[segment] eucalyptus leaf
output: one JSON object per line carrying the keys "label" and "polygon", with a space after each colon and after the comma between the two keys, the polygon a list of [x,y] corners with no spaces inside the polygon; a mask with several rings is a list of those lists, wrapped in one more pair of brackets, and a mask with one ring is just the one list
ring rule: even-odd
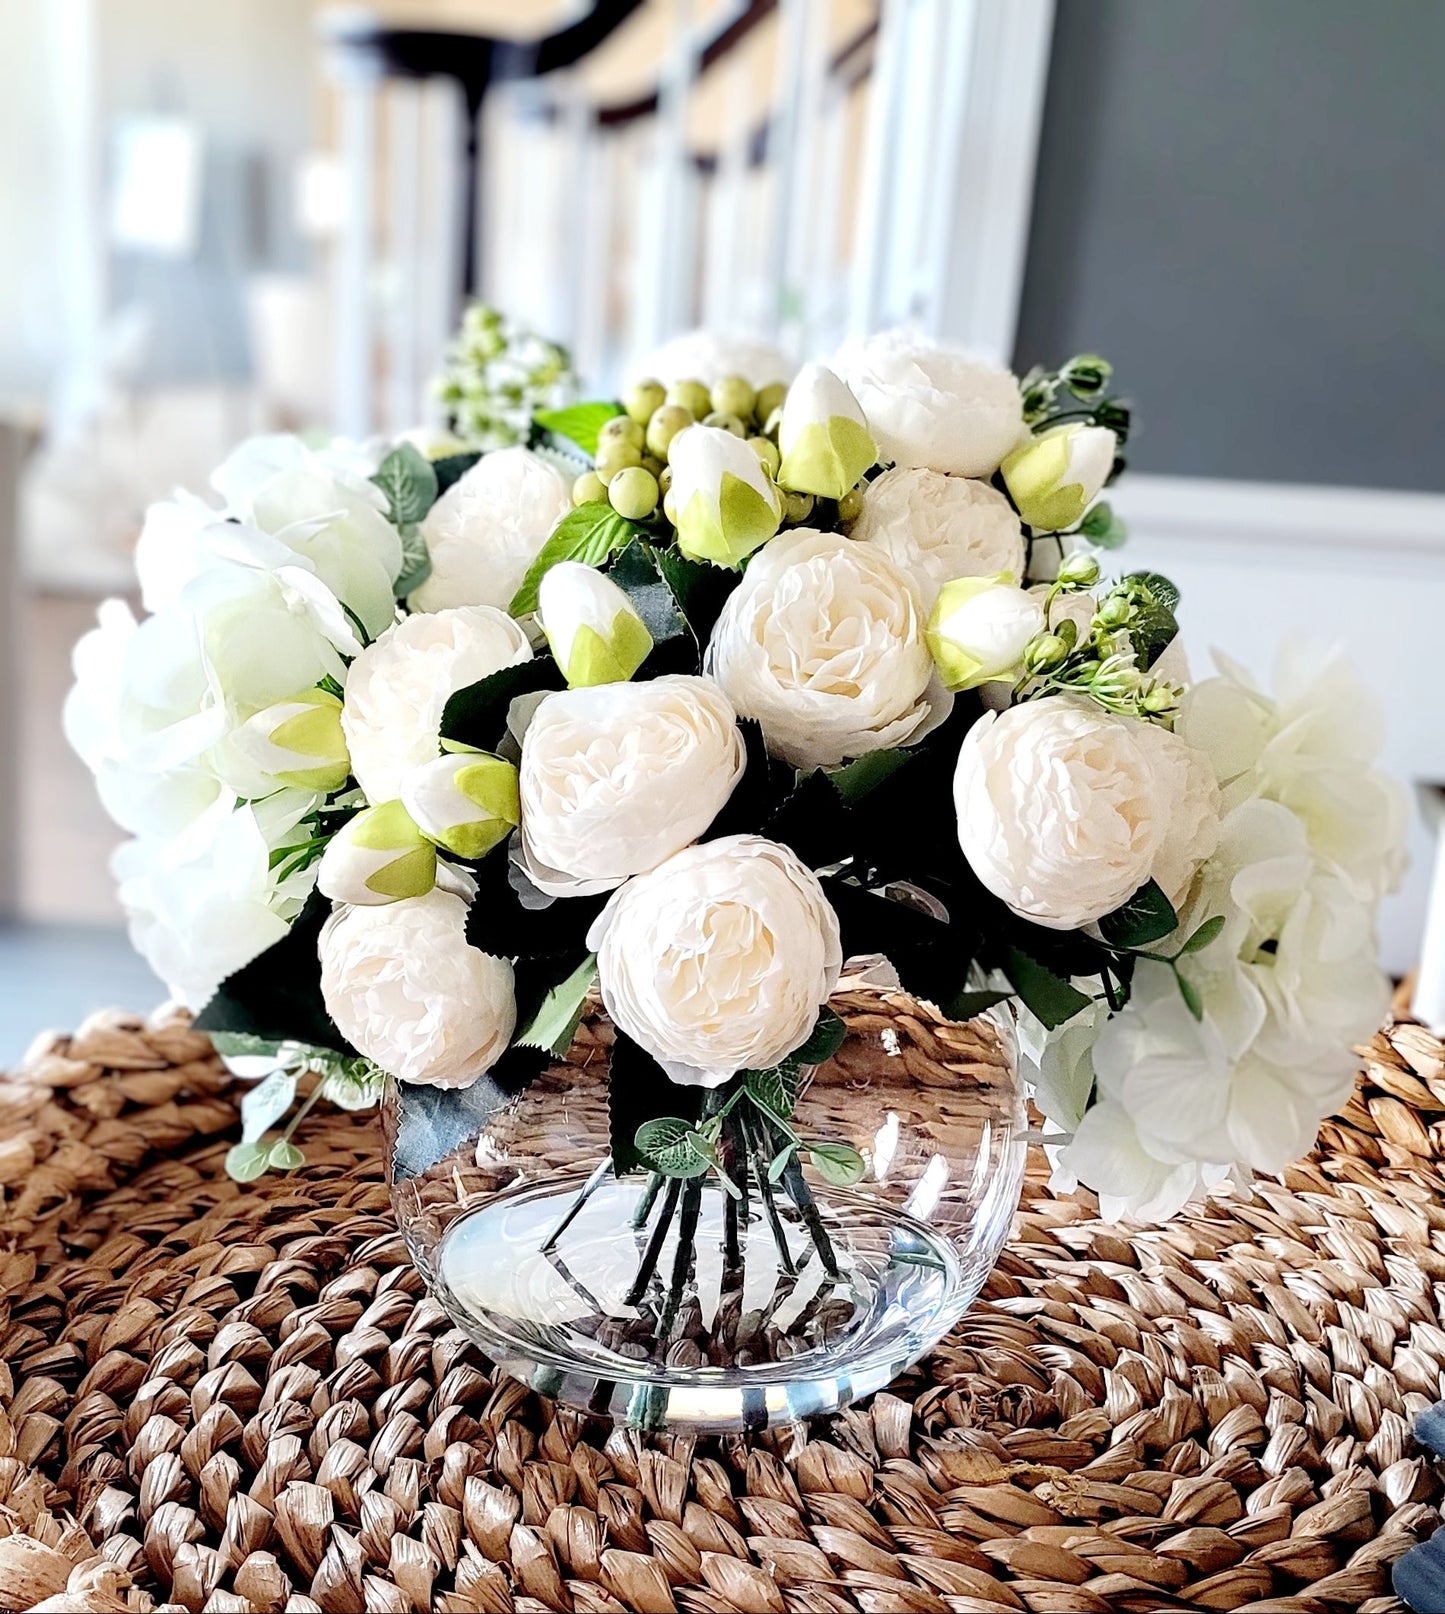
{"label": "eucalyptus leaf", "polygon": [[1215,915],[1202,922],[1186,941],[1178,953],[1180,957],[1198,953],[1210,945],[1221,934],[1227,920],[1224,915]]}
{"label": "eucalyptus leaf", "polygon": [[573,561],[596,567],[624,548],[642,531],[641,527],[617,514],[607,502],[593,501],[576,507],[563,517],[536,557],[508,608],[511,615],[518,617],[537,611],[538,589],[542,578],[551,567],[563,561]]}
{"label": "eucalyptus leaf", "polygon": [[240,1101],[243,1144],[255,1143],[288,1111],[294,1101],[297,1083],[297,1072],[278,1069],[244,1094]]}
{"label": "eucalyptus leaf", "polygon": [[811,1066],[823,1064],[837,1053],[846,1037],[846,1024],[832,1009],[823,1006],[808,1039],[788,1056],[788,1064]]}
{"label": "eucalyptus leaf", "polygon": [[412,443],[402,443],[383,458],[371,480],[382,491],[388,502],[388,517],[398,528],[423,521],[438,495],[438,477],[435,467]]}
{"label": "eucalyptus leaf", "polygon": [[858,1150],[847,1144],[835,1142],[810,1142],[807,1147],[809,1161],[824,1181],[835,1187],[845,1188],[856,1185],[866,1176],[866,1163]]}
{"label": "eucalyptus leaf", "polygon": [[797,1067],[785,1064],[777,1067],[746,1071],[743,1076],[745,1090],[772,1114],[784,1120],[790,1116],[797,1099],[800,1072]]}
{"label": "eucalyptus leaf", "polygon": [[597,976],[597,961],[595,955],[590,955],[573,972],[549,991],[534,1017],[516,1039],[518,1044],[547,1051],[559,1057],[567,1053],[583,1014],[588,994]]}
{"label": "eucalyptus leaf", "polygon": [[1102,501],[1093,506],[1081,522],[1080,531],[1095,546],[1101,549],[1110,550],[1120,547],[1128,537],[1127,525],[1115,514],[1108,502]]}
{"label": "eucalyptus leaf", "polygon": [[282,1139],[271,1145],[269,1153],[269,1164],[271,1168],[281,1170],[295,1170],[304,1164],[305,1157],[301,1149],[289,1140]]}
{"label": "eucalyptus leaf", "polygon": [[615,402],[598,400],[577,403],[563,408],[536,412],[533,417],[535,424],[545,430],[568,439],[589,456],[596,455],[601,429],[607,422],[623,413],[621,406]]}
{"label": "eucalyptus leaf", "polygon": [[1130,950],[1146,946],[1172,933],[1177,927],[1177,914],[1161,888],[1151,878],[1122,905],[1099,921],[1099,932],[1107,944],[1121,950]]}
{"label": "eucalyptus leaf", "polygon": [[240,1183],[255,1181],[269,1168],[270,1147],[254,1142],[244,1142],[231,1148],[225,1158],[225,1168],[227,1175]]}

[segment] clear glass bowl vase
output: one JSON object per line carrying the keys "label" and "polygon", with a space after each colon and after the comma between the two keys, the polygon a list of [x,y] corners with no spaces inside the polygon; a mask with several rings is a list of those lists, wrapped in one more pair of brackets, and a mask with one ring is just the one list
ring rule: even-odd
{"label": "clear glass bowl vase", "polygon": [[460,1094],[389,1084],[384,1107],[392,1199],[413,1260],[454,1320],[496,1364],[558,1401],[641,1428],[720,1432],[763,1428],[836,1409],[887,1384],[949,1332],[979,1292],[1008,1235],[1023,1179],[1026,1123],[1012,1020],[1005,1008],[956,1024],[900,993],[867,988],[834,997],[848,1032],[835,1056],[804,1074],[790,1120],[796,1135],[858,1152],[862,1180],[843,1188],[800,1146],[775,1175],[763,1168],[764,1148],[749,1160],[729,1159],[731,1193],[715,1171],[687,1180],[611,1170],[606,1069],[612,1030],[602,1017],[585,1020],[566,1060],[515,1094],[486,1079]]}

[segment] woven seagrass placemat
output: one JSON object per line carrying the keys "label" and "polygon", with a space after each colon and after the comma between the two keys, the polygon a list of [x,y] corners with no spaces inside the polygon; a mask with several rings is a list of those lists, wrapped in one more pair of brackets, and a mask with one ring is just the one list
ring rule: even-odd
{"label": "woven seagrass placemat", "polygon": [[[1437,1524],[1443,1485],[1408,1435],[1414,1412],[1445,1392],[1445,1050],[1418,1026],[1397,1023],[1374,1040],[1355,1099],[1323,1129],[1316,1154],[1249,1196],[1193,1209],[1163,1230],[1122,1230],[1031,1179],[1016,1234],[979,1304],[952,1336],[891,1392],[806,1430],[749,1440],[643,1439],[561,1413],[489,1368],[423,1291],[389,1216],[375,1117],[316,1113],[305,1126],[305,1172],[238,1186],[221,1168],[237,1125],[236,1088],[183,1021],[102,1016],[34,1051],[0,1097],[0,1609],[405,1610],[875,1611],[879,1614],[1207,1609],[1390,1610],[1389,1564]],[[938,1048],[915,1010],[895,1009],[910,1058]]]}

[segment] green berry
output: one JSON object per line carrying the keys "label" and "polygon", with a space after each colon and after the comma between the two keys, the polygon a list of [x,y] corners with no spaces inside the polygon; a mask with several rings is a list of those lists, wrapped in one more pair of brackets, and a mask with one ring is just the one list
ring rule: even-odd
{"label": "green berry", "polygon": [[670,403],[659,409],[650,420],[646,434],[646,448],[655,457],[666,461],[672,439],[681,431],[695,422],[695,418],[691,411],[684,406]]}
{"label": "green berry", "polygon": [[780,382],[774,382],[763,387],[757,392],[754,407],[754,416],[759,423],[767,424],[775,410],[780,410],[786,397],[786,387]]}
{"label": "green berry", "polygon": [[652,416],[665,402],[666,391],[661,382],[653,377],[637,381],[627,392],[622,401],[627,415],[635,422],[645,427]]}
{"label": "green berry", "polygon": [[620,470],[609,484],[607,493],[613,508],[619,515],[631,520],[642,520],[651,514],[658,504],[659,488],[657,479],[640,465]]}
{"label": "green berry", "polygon": [[642,455],[639,449],[631,443],[615,438],[611,441],[600,442],[596,459],[596,473],[608,486],[619,471],[632,467],[640,467]]}
{"label": "green berry", "polygon": [[812,513],[814,506],[814,497],[810,494],[788,491],[783,494],[784,520],[787,524],[798,525],[804,522]]}
{"label": "green berry", "polygon": [[678,381],[667,390],[666,403],[687,408],[695,419],[699,420],[711,411],[712,405],[709,390],[698,381]]}
{"label": "green berry", "polygon": [[658,475],[659,486],[664,499],[670,490],[673,479],[673,472],[670,465],[664,465]]}
{"label": "green berry", "polygon": [[645,453],[642,460],[642,467],[656,478],[660,478],[666,467],[663,461],[651,454]]}
{"label": "green berry", "polygon": [[747,439],[748,443],[768,470],[770,475],[775,477],[780,467],[781,457],[779,449],[770,439],[760,436],[752,436]]}
{"label": "green berry", "polygon": [[739,416],[744,420],[751,419],[756,403],[756,394],[752,386],[745,378],[734,375],[722,378],[711,390],[711,403],[713,411]]}
{"label": "green berry", "polygon": [[747,429],[743,421],[737,414],[714,411],[703,417],[702,425],[725,430],[740,438],[747,436]]}
{"label": "green berry", "polygon": [[641,451],[645,441],[645,431],[643,425],[625,415],[621,415],[608,420],[601,428],[599,434],[599,448],[603,442],[622,441],[632,444]]}
{"label": "green berry", "polygon": [[589,471],[576,478],[572,488],[572,504],[578,506],[587,503],[603,501],[607,498],[607,489],[601,478],[595,472]]}
{"label": "green berry", "polygon": [[862,512],[864,502],[862,485],[849,489],[838,502],[838,514],[840,522],[849,523],[855,521]]}

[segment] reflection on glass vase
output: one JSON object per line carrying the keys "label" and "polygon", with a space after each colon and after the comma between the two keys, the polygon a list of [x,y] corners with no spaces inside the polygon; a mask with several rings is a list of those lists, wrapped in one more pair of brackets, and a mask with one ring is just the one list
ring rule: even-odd
{"label": "reflection on glass vase", "polygon": [[565,1061],[513,1094],[488,1078],[460,1094],[390,1083],[384,1105],[393,1203],[414,1261],[458,1325],[498,1364],[549,1397],[639,1427],[702,1431],[752,1430],[835,1409],[882,1387],[933,1347],[976,1297],[1007,1236],[1023,1178],[1025,1117],[1012,1021],[1004,1008],[955,1024],[903,994],[867,987],[834,996],[847,1034],[829,1059],[799,1071],[792,1093],[750,1092],[743,1078],[703,1096],[695,1126],[711,1161],[651,1152],[674,1172],[652,1170],[629,1149],[631,1122],[609,1115],[607,1068],[613,1031],[602,1017],[585,1020]]}

